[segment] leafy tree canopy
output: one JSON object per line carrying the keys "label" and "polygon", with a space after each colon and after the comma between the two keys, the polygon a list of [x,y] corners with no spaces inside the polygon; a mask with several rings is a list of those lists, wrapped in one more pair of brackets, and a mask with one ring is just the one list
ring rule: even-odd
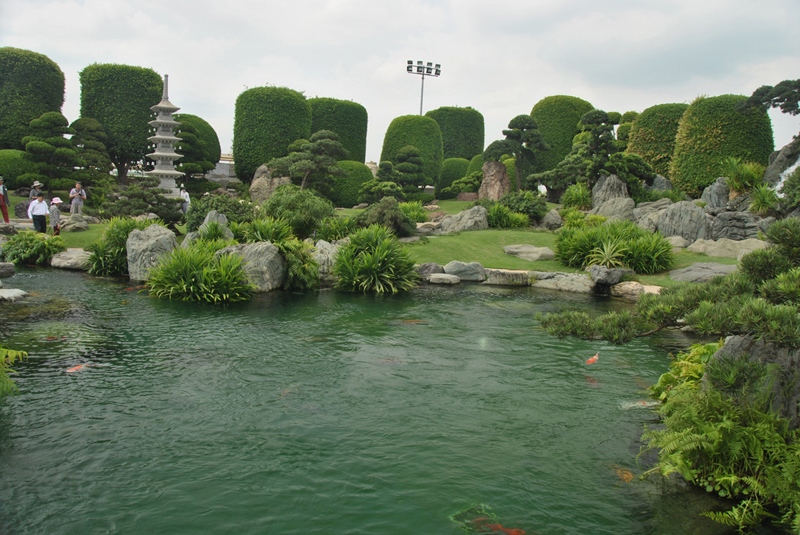
{"label": "leafy tree canopy", "polygon": [[782,81],[774,87],[766,85],[755,90],[752,96],[743,101],[738,104],[738,109],[744,109],[752,107],[761,107],[765,112],[770,108],[780,108],[783,113],[787,113],[791,115],[798,115],[800,112],[800,79],[796,80],[786,80]]}
{"label": "leafy tree canopy", "polygon": [[534,156],[534,151],[544,151],[549,150],[549,146],[545,143],[537,127],[536,121],[529,115],[522,114],[515,117],[509,122],[508,129],[503,131],[505,139],[492,142],[483,153],[484,160],[500,160],[505,154],[514,155],[516,167],[517,192],[519,189],[520,169],[528,170],[532,164]]}
{"label": "leafy tree canopy", "polygon": [[309,143],[303,145],[301,152],[294,152],[285,157],[272,159],[267,165],[268,168],[273,169],[278,173],[300,182],[300,189],[303,190],[313,184],[317,190],[327,189],[326,179],[331,176],[346,176],[346,171],[336,165],[336,161],[347,159],[347,152],[338,141],[338,136],[331,131],[323,130],[312,135]]}
{"label": "leafy tree canopy", "polygon": [[21,178],[31,183],[36,180],[42,181],[50,192],[55,188],[62,188],[70,186],[74,167],[84,164],[78,159],[78,152],[69,139],[63,136],[75,133],[64,116],[59,112],[46,112],[40,117],[30,122],[30,130],[32,134],[23,138],[27,159],[35,164],[35,172],[24,174]]}
{"label": "leafy tree canopy", "polygon": [[75,171],[75,179],[80,181],[83,186],[108,186],[110,181],[109,173],[113,167],[104,143],[107,137],[100,123],[93,118],[80,118],[72,123],[71,127],[75,132],[71,140],[73,146],[77,149],[78,156],[83,163]]}
{"label": "leafy tree canopy", "polygon": [[176,170],[184,173],[188,179],[194,174],[204,174],[213,169],[216,165],[209,160],[210,156],[207,143],[201,137],[198,129],[191,121],[187,121],[180,124],[175,135],[182,140],[176,145],[176,152],[183,156],[177,162]]}

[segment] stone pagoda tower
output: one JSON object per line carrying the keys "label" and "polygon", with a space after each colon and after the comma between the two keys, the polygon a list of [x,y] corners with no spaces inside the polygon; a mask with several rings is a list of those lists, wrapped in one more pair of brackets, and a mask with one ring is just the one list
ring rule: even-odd
{"label": "stone pagoda tower", "polygon": [[160,187],[172,192],[166,196],[178,196],[179,190],[176,185],[176,179],[183,176],[182,172],[176,171],[174,161],[182,157],[174,151],[174,145],[181,140],[174,135],[173,131],[180,123],[175,121],[172,117],[173,113],[180,109],[168,101],[168,75],[164,75],[162,100],[150,109],[157,113],[157,118],[149,122],[156,130],[155,134],[147,139],[156,145],[156,151],[146,155],[156,162],[155,169],[146,173],[152,177],[160,178]]}

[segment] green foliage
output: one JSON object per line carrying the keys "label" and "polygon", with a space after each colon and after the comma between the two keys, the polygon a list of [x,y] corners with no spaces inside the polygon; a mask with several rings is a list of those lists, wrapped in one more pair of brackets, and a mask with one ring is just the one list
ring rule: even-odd
{"label": "green foliage", "polygon": [[727,185],[732,192],[742,193],[749,192],[757,187],[758,185],[763,183],[763,178],[765,167],[757,162],[743,162],[741,158],[733,157],[728,157],[721,162],[720,169],[722,175],[728,178]]}
{"label": "green foliage", "polygon": [[21,179],[30,183],[36,180],[42,181],[48,190],[71,187],[74,167],[83,163],[78,158],[78,152],[69,139],[63,136],[76,133],[69,126],[67,119],[59,112],[47,112],[40,117],[30,122],[30,134],[21,140],[26,150],[25,158],[33,163],[33,171],[23,175]]}
{"label": "green foliage", "polygon": [[[404,193],[400,186],[395,181],[382,181],[378,179],[373,179],[361,185],[359,192],[359,198],[360,202],[365,202],[371,204],[377,202],[385,197],[391,197],[402,201],[405,197]],[[391,162],[381,162],[383,163],[389,163],[391,166]]]}
{"label": "green foliage", "polygon": [[292,228],[286,220],[268,217],[263,219],[256,219],[250,222],[242,224],[242,233],[245,241],[249,243],[267,241],[274,243],[288,240],[293,238],[292,232]]}
{"label": "green foliage", "polygon": [[0,47],[0,149],[24,149],[21,140],[30,134],[29,127],[30,122],[48,112],[60,112],[64,101],[65,79],[60,67],[46,56],[32,51],[10,47]]}
{"label": "green foliage", "polygon": [[49,265],[51,260],[54,255],[67,249],[62,237],[58,236],[49,237],[45,234],[27,230],[23,230],[9,239],[2,247],[3,256],[6,261],[18,264],[34,264],[42,266]]}
{"label": "green foliage", "polygon": [[321,130],[328,130],[336,133],[343,147],[349,153],[349,159],[364,164],[365,158],[368,116],[367,111],[362,105],[355,102],[330,98],[313,98],[308,100],[312,113],[312,119],[311,132],[317,132]]}
{"label": "green foliage", "polygon": [[711,184],[722,174],[722,161],[731,156],[766,165],[774,146],[770,118],[762,109],[752,108],[737,112],[736,105],[746,98],[739,95],[724,95],[716,97],[698,97],[685,112],[679,124],[669,176],[674,185],[689,195],[698,197],[704,188]]}
{"label": "green foliage", "polygon": [[337,162],[337,166],[345,171],[346,176],[340,176],[331,178],[331,191],[328,197],[336,207],[351,207],[359,203],[359,193],[361,188],[364,184],[374,179],[371,170],[364,164],[360,162],[347,160]]}
{"label": "green foliage", "polygon": [[760,293],[762,297],[772,304],[787,304],[800,305],[800,268],[794,268],[790,270],[779,274],[773,279],[765,281],[760,288]]}
{"label": "green foliage", "polygon": [[397,164],[393,167],[397,172],[396,182],[400,185],[404,192],[414,192],[419,190],[419,187],[425,185],[425,179],[422,173],[424,163],[418,148],[410,145],[404,147],[397,153],[396,158]]}
{"label": "green foliage", "polygon": [[421,191],[416,191],[418,192],[404,193],[405,197],[408,202],[419,202],[424,205],[428,204],[435,200],[435,196],[429,193],[425,193]]}
{"label": "green foliage", "polygon": [[513,212],[506,206],[498,202],[493,204],[487,211],[487,216],[489,227],[502,229],[511,228],[523,228],[530,225],[530,221],[527,215]]}
{"label": "green foliage", "polygon": [[620,123],[621,118],[622,114],[620,112],[616,112],[612,111],[613,112],[608,112],[609,122],[610,124],[615,125],[619,125]]}
{"label": "green foliage", "polygon": [[502,162],[506,168],[507,175],[508,175],[510,183],[510,189],[513,191],[520,191],[517,187],[516,161],[514,157],[510,157],[502,161]]}
{"label": "green foliage", "polygon": [[469,160],[484,150],[484,118],[481,113],[470,107],[463,108],[457,107],[441,107],[430,111],[424,115],[435,120],[439,126],[442,135],[443,155],[444,159],[456,158]]}
{"label": "green foliage", "polygon": [[800,111],[798,104],[800,101],[800,80],[785,80],[774,86],[762,86],[754,91],[753,95],[739,104],[738,109],[746,109],[754,107],[758,107],[766,112],[770,107],[775,108],[780,107],[782,112],[792,115],[797,115]]}
{"label": "green foliage", "polygon": [[182,124],[191,124],[196,131],[196,135],[201,141],[205,143],[205,150],[204,159],[215,165],[219,162],[221,155],[221,149],[218,136],[214,128],[206,121],[200,117],[192,114],[181,113],[173,115],[174,119]]}
{"label": "green foliage", "polygon": [[86,251],[90,252],[88,273],[93,275],[106,276],[128,276],[127,249],[127,240],[130,234],[134,229],[143,230],[153,224],[162,224],[157,220],[147,220],[139,221],[126,217],[114,217],[108,223],[100,239],[87,247]]}
{"label": "green foliage", "polygon": [[767,228],[764,234],[764,239],[770,242],[787,258],[791,261],[793,266],[800,267],[800,218],[787,218],[775,222]]}
{"label": "green foliage", "polygon": [[632,123],[631,124],[637,120],[639,113],[635,111],[627,111],[621,115],[620,121],[620,125],[628,123]]}
{"label": "green foliage", "polygon": [[320,283],[319,272],[319,265],[312,255],[312,247],[309,243],[302,242],[296,239],[285,239],[274,243],[280,251],[286,262],[286,279],[283,286],[284,289],[292,291],[309,291],[317,289]]}
{"label": "green foliage", "polygon": [[405,237],[414,235],[416,231],[416,225],[400,208],[396,199],[392,197],[384,197],[377,203],[372,205],[355,217],[357,227],[370,227],[376,225],[380,225],[388,229],[399,237]]}
{"label": "green foliage", "polygon": [[664,402],[673,388],[678,385],[685,385],[690,388],[698,388],[705,371],[705,365],[722,346],[724,342],[720,341],[719,343],[695,344],[690,347],[688,352],[679,352],[670,364],[670,370],[660,376],[658,382],[647,389],[651,396]]}
{"label": "green foliage", "polygon": [[233,149],[235,157],[235,173],[242,182],[251,182],[256,170],[259,166],[276,158],[281,158],[289,155],[287,147],[296,140],[309,138],[312,132],[312,114],[311,107],[303,94],[287,88],[277,87],[256,87],[243,92],[237,97],[235,109]]}
{"label": "green foliage", "polygon": [[609,173],[617,175],[626,185],[628,194],[637,204],[643,202],[648,202],[652,200],[652,192],[644,188],[644,184],[651,184],[655,178],[656,174],[651,166],[640,156],[636,154],[624,153],[620,153],[611,154],[605,166],[605,170]]}
{"label": "green foliage", "polygon": [[675,257],[672,249],[672,245],[661,236],[660,233],[642,235],[631,240],[627,245],[627,252],[625,256],[625,262],[629,268],[640,274],[646,274],[650,275],[668,270],[672,268],[675,262]]}
{"label": "green foliage", "polygon": [[575,208],[579,210],[590,210],[592,207],[591,191],[586,187],[585,183],[577,183],[568,187],[561,198],[561,203],[564,208]]}
{"label": "green foliage", "polygon": [[191,202],[186,218],[187,231],[191,232],[197,230],[200,226],[209,212],[214,210],[225,215],[229,222],[244,223],[254,220],[254,206],[249,202],[233,199],[226,195],[206,195]]}
{"label": "green foliage", "polygon": [[17,373],[12,367],[16,361],[27,360],[28,356],[27,352],[10,349],[3,345],[0,345],[0,400],[7,395],[18,393],[18,389],[15,383],[8,374]]}
{"label": "green foliage", "polygon": [[34,163],[26,159],[24,151],[12,149],[0,150],[0,176],[3,176],[6,187],[11,191],[23,186],[29,186],[31,184],[19,178],[28,173],[34,172]]}
{"label": "green foliage", "polygon": [[81,117],[93,118],[101,124],[105,133],[108,137],[104,143],[111,159],[118,171],[118,182],[124,185],[130,164],[144,160],[146,154],[151,152],[148,140],[152,133],[148,122],[156,116],[149,108],[159,103],[162,95],[162,79],[153,69],[117,64],[93,64],[86,67],[80,72],[81,94]]}
{"label": "green foliage", "polygon": [[780,252],[778,248],[771,247],[764,249],[757,249],[743,256],[740,261],[739,265],[739,269],[741,273],[748,277],[756,284],[760,284],[790,270],[793,266],[791,261]]}
{"label": "green foliage", "polygon": [[586,258],[586,267],[596,265],[608,268],[618,268],[624,266],[625,253],[629,250],[622,243],[620,239],[606,239],[598,246],[591,250],[589,254]]}
{"label": "green foliage", "polygon": [[185,184],[186,191],[196,195],[191,198],[194,198],[207,192],[213,192],[222,186],[218,183],[203,178],[188,180]]}
{"label": "green foliage", "polygon": [[762,217],[766,217],[768,214],[777,210],[779,206],[780,200],[774,190],[765,184],[761,184],[751,191],[751,200],[750,211]]}
{"label": "green foliage", "polygon": [[215,163],[211,161],[211,150],[205,140],[201,135],[201,131],[196,122],[185,118],[181,122],[174,135],[182,140],[176,144],[175,151],[183,156],[176,163],[176,170],[185,174],[183,181],[190,182],[193,175],[198,174],[203,175],[215,168]]}
{"label": "green foliage", "polygon": [[675,148],[675,141],[680,120],[689,105],[682,103],[662,104],[645,109],[636,119],[630,131],[627,149],[628,153],[640,155],[659,174],[666,177],[670,176],[670,166]]}
{"label": "green foliage", "polygon": [[528,217],[529,223],[536,223],[542,220],[548,211],[546,203],[542,197],[530,191],[522,191],[518,192],[510,192],[504,195],[499,201],[499,203],[509,208],[512,212],[524,214]]}
{"label": "green foliage", "polygon": [[[784,202],[788,210],[793,210],[796,208],[800,207],[800,166],[796,170],[787,177],[780,191],[782,196],[783,194]],[[0,151],[0,158],[2,157],[2,151]],[[0,166],[2,164],[2,159],[0,159]]]}
{"label": "green foliage", "polygon": [[331,242],[337,240],[343,239],[357,229],[355,219],[356,218],[332,216],[324,219],[317,230],[316,239]]}
{"label": "green foliage", "polygon": [[483,179],[483,175],[482,171],[477,171],[453,182],[450,187],[443,188],[442,193],[448,198],[454,198],[458,193],[465,192],[478,192]]}
{"label": "green foliage", "polygon": [[535,154],[546,151],[550,149],[543,139],[536,122],[530,115],[519,115],[510,120],[508,129],[502,131],[506,139],[492,142],[483,153],[484,160],[492,160],[501,161],[503,155],[513,155],[515,159],[514,190],[519,191],[521,178],[529,174],[534,162]]}
{"label": "green foliage", "polygon": [[395,293],[413,288],[419,279],[410,254],[397,240],[385,226],[374,224],[351,235],[350,243],[340,248],[337,255],[333,273],[339,277],[336,283],[336,289],[356,292]]}
{"label": "green foliage", "polygon": [[550,151],[536,153],[535,162],[531,172],[538,173],[553,170],[571,152],[573,144],[573,137],[580,132],[579,121],[583,115],[594,108],[591,104],[577,97],[560,95],[546,97],[541,100],[533,107],[531,114],[538,126],[544,142],[550,147]]}
{"label": "green foliage", "polygon": [[345,169],[336,165],[338,161],[347,158],[347,153],[338,141],[338,137],[334,132],[322,130],[311,135],[310,141],[302,146],[300,151],[290,153],[284,157],[272,159],[267,163],[267,167],[277,176],[290,176],[295,184],[299,183],[301,190],[312,187],[324,194],[329,193],[331,186],[327,181],[332,177],[342,177],[346,175]]}
{"label": "green foliage", "polygon": [[111,160],[105,145],[107,137],[101,125],[97,120],[90,118],[81,118],[71,123],[70,128],[75,132],[70,141],[76,149],[81,166],[73,172],[73,178],[81,182],[82,186],[92,187],[92,195],[86,199],[88,204],[100,199],[103,193],[111,190],[113,186],[112,180],[109,174],[112,168]]}
{"label": "green foliage", "polygon": [[445,195],[442,190],[451,186],[453,182],[466,176],[470,164],[469,160],[462,158],[448,158],[443,163],[440,177],[435,187],[435,197],[442,199],[455,198],[452,192]]}
{"label": "green foliage", "polygon": [[380,158],[381,162],[390,160],[394,165],[398,163],[397,156],[400,150],[409,145],[419,148],[423,163],[423,177],[426,185],[435,185],[439,177],[443,160],[442,135],[437,122],[429,117],[414,115],[406,115],[394,119],[390,124],[385,135]]}
{"label": "green foliage", "polygon": [[547,197],[548,201],[556,203],[560,201],[566,188],[573,184],[580,182],[586,182],[592,158],[588,143],[584,144],[576,144],[566,158],[557,164],[556,168],[545,172],[530,175],[526,181],[529,187],[539,184],[545,185],[547,189]]}
{"label": "green foliage", "polygon": [[198,238],[205,241],[212,242],[220,240],[225,240],[226,232],[225,233],[226,227],[225,226],[216,221],[211,221],[203,225],[198,230]]}
{"label": "green foliage", "polygon": [[399,203],[400,210],[412,221],[416,223],[422,223],[428,221],[427,211],[423,208],[422,203],[417,201],[418,202],[411,202]]}
{"label": "green foliage", "polygon": [[476,155],[471,159],[468,167],[464,176],[467,176],[473,173],[478,172],[482,172],[483,166],[485,162],[483,157],[483,153],[479,153],[481,154]]}
{"label": "green foliage", "polygon": [[315,229],[319,227],[322,221],[334,214],[334,208],[330,201],[321,197],[316,193],[310,190],[301,190],[297,185],[285,185],[278,188],[259,210],[259,217],[269,216],[278,219],[284,219],[290,225],[295,236],[303,240],[312,235]]}
{"label": "green foliage", "polygon": [[626,150],[629,142],[631,129],[632,129],[633,123],[623,123],[618,126],[616,133],[618,144],[618,149],[622,151]]}
{"label": "green foliage", "polygon": [[133,217],[153,213],[166,224],[175,224],[184,218],[181,209],[182,199],[163,196],[166,191],[159,188],[160,180],[153,177],[146,177],[139,180],[137,184],[132,185],[125,190],[123,195],[110,197],[103,201],[99,208],[92,208],[92,214],[105,219],[113,217]]}

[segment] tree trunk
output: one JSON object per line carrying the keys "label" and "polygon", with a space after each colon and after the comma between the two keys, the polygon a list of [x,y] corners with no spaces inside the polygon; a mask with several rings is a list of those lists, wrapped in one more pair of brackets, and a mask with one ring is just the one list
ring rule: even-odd
{"label": "tree trunk", "polygon": [[301,188],[299,189],[303,190],[305,189],[307,184],[308,178],[310,176],[310,172],[307,172],[304,176],[302,181],[301,184]]}
{"label": "tree trunk", "polygon": [[515,170],[516,182],[515,180],[516,192],[519,193],[520,191],[520,172],[519,170],[520,158],[517,158],[515,164]]}
{"label": "tree trunk", "polygon": [[115,160],[114,164],[118,172],[117,179],[117,183],[122,186],[126,185],[128,169],[128,162],[116,162]]}

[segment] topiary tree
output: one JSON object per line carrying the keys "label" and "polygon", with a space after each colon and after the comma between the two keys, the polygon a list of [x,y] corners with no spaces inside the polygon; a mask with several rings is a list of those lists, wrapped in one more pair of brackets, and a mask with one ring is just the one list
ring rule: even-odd
{"label": "topiary tree", "polygon": [[550,147],[550,151],[536,154],[534,164],[531,172],[539,173],[553,169],[572,151],[572,138],[580,132],[579,121],[583,115],[594,108],[590,103],[577,97],[562,95],[553,95],[540,100],[532,109],[531,115],[536,122],[544,142]]}
{"label": "topiary tree", "polygon": [[481,154],[476,155],[471,159],[468,167],[464,176],[467,176],[475,172],[482,172],[482,169],[485,162],[486,161],[483,156],[483,152],[479,153]]}
{"label": "topiary tree", "polygon": [[259,209],[259,216],[263,218],[265,216],[284,219],[291,225],[294,235],[301,239],[311,236],[315,229],[319,227],[325,219],[334,214],[334,208],[330,201],[321,197],[314,191],[300,189],[297,185],[287,184],[277,188],[273,194]]}
{"label": "topiary tree", "polygon": [[502,130],[507,139],[492,142],[483,153],[484,160],[500,160],[503,155],[515,155],[515,188],[518,192],[520,188],[520,176],[522,172],[529,173],[531,168],[535,151],[541,152],[549,150],[549,146],[544,141],[538,130],[536,122],[531,116],[522,114],[517,116],[510,121],[507,130]]}
{"label": "topiary tree", "polygon": [[394,167],[391,161],[381,161],[376,176],[362,185],[359,191],[359,202],[374,203],[388,196],[396,199],[403,200],[405,196],[397,181],[400,174]]}
{"label": "topiary tree", "polygon": [[215,167],[215,164],[209,161],[209,153],[207,143],[200,137],[199,132],[194,123],[190,121],[180,123],[175,135],[182,140],[176,144],[175,151],[183,156],[176,163],[176,170],[185,174],[184,180],[191,179],[193,174],[200,174],[204,175]]}
{"label": "topiary tree", "polygon": [[0,149],[25,149],[21,139],[31,133],[29,129],[30,122],[47,112],[60,112],[64,101],[65,79],[60,67],[46,56],[32,51],[9,47],[0,47]]}
{"label": "topiary tree", "polygon": [[722,95],[715,97],[698,97],[687,109],[680,121],[676,138],[675,150],[670,168],[670,178],[674,185],[686,194],[696,197],[720,176],[720,165],[725,158],[732,156],[766,165],[774,147],[771,123],[768,115],[763,109],[753,108],[737,111],[737,105],[747,98],[740,95]]}
{"label": "topiary tree", "polygon": [[[75,132],[71,139],[72,145],[76,148],[81,164],[80,168],[75,168],[74,179],[80,181],[83,186],[106,188],[112,185],[111,178],[109,174],[112,168],[112,164],[104,143],[107,137],[100,123],[94,119],[88,118],[80,118],[72,123],[70,127]],[[94,203],[98,198],[100,191],[93,191],[86,203]]]}
{"label": "topiary tree", "polygon": [[398,162],[396,158],[399,151],[410,144],[419,149],[423,162],[423,174],[426,185],[435,185],[440,173],[443,160],[442,135],[437,122],[429,117],[414,115],[408,115],[395,118],[390,124],[385,135],[381,155],[381,161],[391,161],[395,166]]}
{"label": "topiary tree", "polygon": [[439,126],[442,135],[443,153],[443,159],[457,158],[470,159],[474,156],[483,152],[484,144],[484,118],[481,113],[470,107],[463,108],[457,107],[442,107],[429,111],[425,115],[435,120]]}
{"label": "topiary tree", "polygon": [[[219,162],[221,155],[221,149],[219,139],[215,130],[207,121],[195,115],[185,114],[176,114],[172,117],[177,121],[181,123],[181,125],[190,124],[194,127],[195,135],[206,144],[204,155],[203,159],[215,165]],[[177,130],[179,132],[183,130],[180,125]]]}
{"label": "topiary tree", "polygon": [[[154,213],[164,223],[173,227],[184,218],[181,208],[182,199],[163,196],[169,191],[159,188],[160,180],[154,177],[144,177],[126,189],[123,196],[109,194],[99,207],[86,211],[93,215],[106,219],[114,217],[134,217]],[[197,204],[192,202],[190,210]]]}
{"label": "topiary tree", "polygon": [[70,135],[76,132],[69,127],[67,119],[59,112],[46,112],[39,118],[31,121],[30,128],[31,134],[22,139],[26,150],[25,158],[34,163],[34,170],[20,177],[24,181],[32,183],[36,180],[43,182],[51,197],[53,188],[68,188],[73,177],[73,168],[82,164],[78,157],[78,151],[64,135]]}
{"label": "topiary tree", "polygon": [[354,217],[357,227],[367,227],[377,224],[386,227],[399,237],[406,237],[414,235],[416,231],[416,225],[400,208],[397,199],[393,197],[387,196]]}
{"label": "topiary tree", "polygon": [[621,121],[622,114],[619,112],[615,112],[611,111],[613,112],[608,112],[609,123],[613,125],[619,125]]}
{"label": "topiary tree", "polygon": [[632,123],[636,120],[639,115],[639,113],[635,111],[628,111],[623,113],[620,119],[620,124]]}
{"label": "topiary tree", "polygon": [[330,177],[343,176],[345,172],[341,167],[336,166],[336,161],[347,158],[347,153],[339,142],[336,134],[330,131],[324,130],[314,133],[311,137],[309,143],[303,145],[301,151],[291,153],[285,157],[273,159],[267,163],[267,167],[276,171],[281,176],[290,176],[295,183],[300,182],[300,189],[303,190],[311,186],[323,193],[328,193],[330,186],[327,182]]}
{"label": "topiary tree", "polygon": [[684,103],[676,103],[672,104],[661,104],[645,109],[636,119],[629,133],[628,140],[627,152],[640,155],[660,175],[669,177],[669,170],[674,152],[676,136],[680,119],[689,106]]}
{"label": "topiary tree", "polygon": [[285,87],[258,87],[247,90],[240,94],[236,101],[235,110],[233,147],[236,175],[243,182],[251,182],[256,169],[261,165],[276,158],[282,158],[288,154],[287,146],[299,139],[308,139],[311,135],[312,115],[311,108],[303,94]]}
{"label": "topiary tree", "polygon": [[467,170],[470,165],[470,161],[463,158],[449,158],[444,160],[439,180],[436,185],[435,190],[435,196],[440,199],[445,199],[455,197],[451,194],[443,195],[442,190],[451,186],[453,182],[467,175]]}
{"label": "topiary tree", "polygon": [[311,132],[317,132],[321,130],[328,130],[336,133],[344,149],[348,152],[350,160],[363,163],[365,159],[368,118],[367,110],[361,105],[355,102],[330,98],[315,98],[307,100],[312,112],[312,119]]}
{"label": "topiary tree", "polygon": [[397,172],[396,181],[406,193],[412,193],[418,191],[420,186],[424,185],[424,177],[422,173],[423,165],[423,160],[417,147],[409,145],[401,149],[396,156],[397,164],[394,168]]}
{"label": "topiary tree", "polygon": [[3,176],[6,187],[11,190],[24,186],[30,186],[30,183],[24,182],[20,177],[28,173],[34,172],[34,163],[26,159],[24,151],[11,149],[0,150],[0,176]]}
{"label": "topiary tree", "polygon": [[334,177],[331,180],[331,191],[328,197],[337,207],[351,207],[359,203],[359,191],[364,184],[374,179],[370,168],[361,162],[345,160],[337,162],[337,166],[346,172],[346,176]]}
{"label": "topiary tree", "polygon": [[155,71],[149,68],[116,64],[94,64],[86,67],[80,72],[81,94],[81,116],[96,119],[102,126],[108,137],[105,144],[112,161],[117,170],[118,183],[124,184],[131,164],[142,161],[150,150],[148,139],[152,134],[148,122],[156,116],[149,108],[160,101],[162,94],[162,79]]}

